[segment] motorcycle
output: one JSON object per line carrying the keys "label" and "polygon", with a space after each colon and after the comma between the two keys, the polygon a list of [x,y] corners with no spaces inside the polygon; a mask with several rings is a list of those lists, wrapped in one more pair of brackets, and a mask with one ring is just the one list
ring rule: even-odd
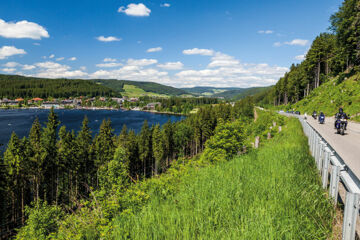
{"label": "motorcycle", "polygon": [[347,123],[347,122],[346,118],[342,116],[342,117],[336,120],[336,124],[337,134],[345,135],[343,134],[345,134],[345,130]]}
{"label": "motorcycle", "polygon": [[325,115],[320,115],[318,119],[320,124],[324,124],[325,120]]}
{"label": "motorcycle", "polygon": [[315,113],[313,113],[312,116],[316,121],[317,118],[317,114]]}

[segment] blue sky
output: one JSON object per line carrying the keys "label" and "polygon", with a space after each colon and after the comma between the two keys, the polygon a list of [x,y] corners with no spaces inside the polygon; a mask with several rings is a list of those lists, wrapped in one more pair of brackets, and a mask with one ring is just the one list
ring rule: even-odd
{"label": "blue sky", "polygon": [[271,1],[259,0],[224,0],[220,1],[202,0],[127,1],[123,0],[71,0],[54,1],[44,0],[10,0],[0,2],[0,73],[56,78],[106,78],[142,81],[153,81],[177,87],[207,86],[228,87],[240,87],[263,86],[274,84],[288,69],[292,63],[299,63],[310,46],[312,40],[321,32],[327,31],[330,15],[337,10],[342,1],[338,0],[275,0]]}

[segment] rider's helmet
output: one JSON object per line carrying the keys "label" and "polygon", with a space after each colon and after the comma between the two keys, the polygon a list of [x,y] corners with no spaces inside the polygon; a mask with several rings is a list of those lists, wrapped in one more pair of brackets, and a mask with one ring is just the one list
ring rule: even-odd
{"label": "rider's helmet", "polygon": [[343,109],[341,108],[339,108],[339,113],[343,113]]}

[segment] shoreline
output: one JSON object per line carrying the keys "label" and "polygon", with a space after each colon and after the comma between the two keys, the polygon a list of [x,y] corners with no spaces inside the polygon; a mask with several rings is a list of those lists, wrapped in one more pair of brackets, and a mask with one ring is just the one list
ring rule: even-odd
{"label": "shoreline", "polygon": [[[152,113],[157,114],[171,115],[182,116],[188,116],[185,114],[169,112],[162,112],[150,110],[135,110],[123,108],[102,107],[91,107],[71,108],[66,108],[62,107],[64,108],[54,108],[54,110],[81,110],[96,111],[103,110],[120,111],[118,110],[125,111],[135,111]],[[38,107],[8,107],[10,108],[4,107],[0,107],[0,110],[29,110],[34,109],[45,110],[49,110],[52,108]]]}

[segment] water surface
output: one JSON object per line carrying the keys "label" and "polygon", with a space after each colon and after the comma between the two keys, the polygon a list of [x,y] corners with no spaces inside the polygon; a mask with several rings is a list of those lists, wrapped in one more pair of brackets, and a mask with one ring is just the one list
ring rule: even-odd
{"label": "water surface", "polygon": [[[98,131],[101,123],[103,119],[111,119],[112,125],[115,134],[119,134],[124,124],[126,124],[129,129],[135,130],[135,132],[139,132],[145,119],[148,121],[150,125],[159,123],[161,125],[165,123],[169,120],[173,121],[178,121],[184,118],[184,116],[180,116],[163,114],[158,114],[146,112],[136,111],[112,110],[69,110],[62,109],[54,111],[58,115],[61,123],[60,126],[65,125],[68,130],[73,130],[78,131],[80,130],[85,114],[89,120],[89,126],[95,135]],[[32,124],[37,116],[44,127],[49,111],[50,110],[40,109],[16,109],[14,110],[0,110],[0,143],[4,145],[0,147],[0,152],[4,151],[5,147],[9,140],[12,132],[14,132],[21,138],[28,135]]]}

